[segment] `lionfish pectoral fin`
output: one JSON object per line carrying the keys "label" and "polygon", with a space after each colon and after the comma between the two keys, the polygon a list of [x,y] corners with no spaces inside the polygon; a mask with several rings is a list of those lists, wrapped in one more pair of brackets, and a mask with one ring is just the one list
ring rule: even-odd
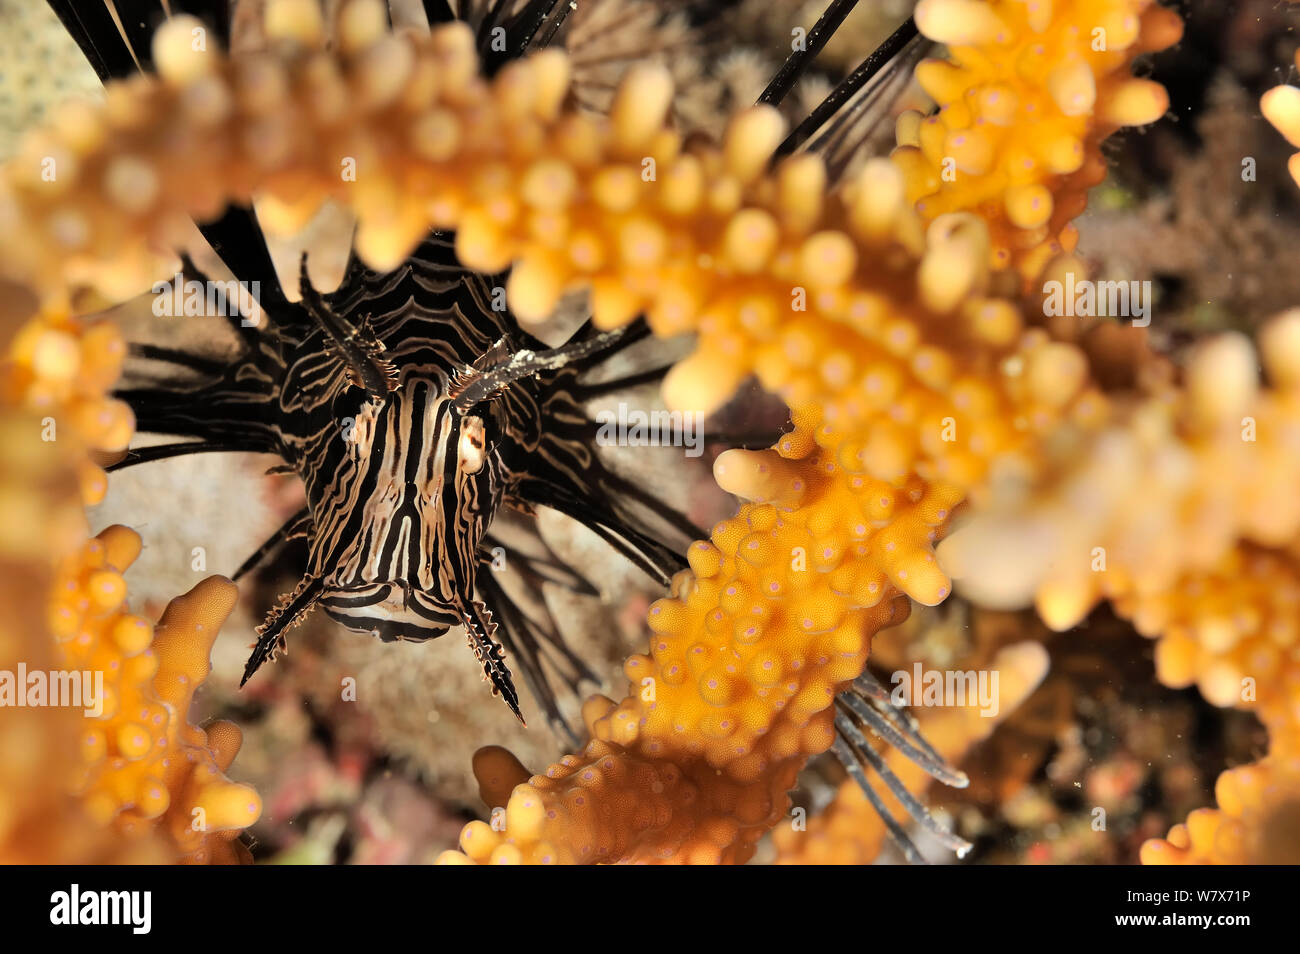
{"label": "lionfish pectoral fin", "polygon": [[513,343],[509,335],[503,335],[491,347],[470,364],[461,367],[453,372],[447,391],[447,396],[454,400],[468,387],[488,373],[509,363],[515,350]]}
{"label": "lionfish pectoral fin", "polygon": [[284,635],[289,629],[301,623],[321,595],[324,585],[320,579],[309,576],[302,579],[292,592],[283,597],[278,605],[269,613],[265,622],[256,629],[258,640],[247,663],[240,684],[241,689],[256,671],[269,659],[273,659],[276,653],[287,648]]}
{"label": "lionfish pectoral fin", "polygon": [[463,373],[452,403],[462,413],[480,402],[496,397],[514,382],[543,372],[557,370],[570,364],[612,349],[638,330],[633,326],[626,326],[615,330],[602,332],[580,341],[571,341],[560,347],[543,351],[523,350],[515,352],[505,361],[498,360],[495,353],[505,339],[497,342],[484,358],[490,358],[490,366],[485,370],[480,370],[477,365],[484,359]]}
{"label": "lionfish pectoral fin", "polygon": [[909,862],[926,863],[907,833],[868,780],[866,771],[874,771],[913,822],[960,858],[970,852],[972,845],[936,821],[922,802],[908,790],[871,743],[869,732],[893,746],[933,778],[951,787],[963,788],[970,784],[967,776],[949,765],[921,734],[917,723],[909,713],[891,703],[889,691],[868,673],[864,674],[836,698],[835,736],[832,751],[881,817],[891,839]]}
{"label": "lionfish pectoral fin", "polygon": [[466,627],[468,643],[483,667],[484,680],[492,683],[494,696],[499,694],[522,725],[528,726],[520,710],[518,694],[513,684],[512,675],[504,659],[504,647],[494,640],[496,625],[487,606],[480,601],[471,599],[465,602],[461,614]]}

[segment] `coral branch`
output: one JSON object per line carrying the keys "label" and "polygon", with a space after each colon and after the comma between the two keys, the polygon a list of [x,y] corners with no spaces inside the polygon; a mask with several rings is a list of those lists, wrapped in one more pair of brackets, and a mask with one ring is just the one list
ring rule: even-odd
{"label": "coral branch", "polygon": [[202,863],[246,860],[247,853],[234,839],[260,816],[260,799],[251,788],[228,781],[223,774],[239,748],[238,729],[226,722],[205,730],[186,722],[193,694],[209,673],[209,653],[220,626],[233,607],[237,589],[221,577],[211,577],[169,605],[156,630],[144,619],[124,611],[125,587],[121,574],[139,555],[140,537],[125,527],[110,527],[62,565],[53,590],[50,623],[64,669],[103,673],[103,712],[87,719],[76,742],[83,770],[73,788],[93,818],[131,838],[157,831],[166,839],[167,851],[175,859]]}
{"label": "coral branch", "polygon": [[1168,109],[1168,95],[1159,83],[1132,77],[1132,64],[1138,56],[1170,47],[1181,39],[1182,23],[1177,14],[1148,0],[1056,0],[1034,3],[1011,0],[921,0],[914,15],[922,33],[949,47],[947,59],[926,60],[916,68],[917,81],[941,108],[933,116],[907,113],[898,122],[894,161],[907,173],[907,195],[927,221],[953,211],[978,211],[988,224],[991,238],[990,261],[995,268],[1015,267],[1027,283],[1033,280],[1053,256],[1073,249],[1078,235],[1069,222],[1084,210],[1087,190],[1104,179],[1106,166],[1099,144],[1122,126],[1148,125]]}

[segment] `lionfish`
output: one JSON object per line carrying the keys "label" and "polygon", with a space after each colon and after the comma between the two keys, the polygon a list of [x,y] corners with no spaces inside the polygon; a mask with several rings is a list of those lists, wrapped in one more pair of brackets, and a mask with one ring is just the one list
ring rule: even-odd
{"label": "lionfish", "polygon": [[[524,721],[506,654],[516,660],[555,729],[571,736],[541,663],[544,643],[569,664],[574,692],[582,678],[599,681],[566,646],[552,620],[534,619],[510,599],[491,565],[499,517],[550,508],[584,525],[664,587],[683,566],[684,541],[704,535],[680,513],[602,463],[595,450],[596,426],[583,405],[611,390],[661,379],[667,365],[589,384],[583,376],[650,335],[643,318],[617,331],[599,333],[588,320],[560,347],[550,348],[524,330],[494,295],[505,276],[476,274],[457,263],[452,233],[432,231],[396,270],[376,273],[351,255],[339,288],[325,294],[312,286],[304,254],[298,274],[300,301],[291,301],[282,288],[254,209],[231,205],[218,220],[197,225],[214,252],[245,288],[257,289],[263,324],[227,316],[240,345],[233,360],[147,344],[132,345],[133,355],[173,366],[171,378],[116,392],[134,410],[138,432],[185,437],[184,441],[136,448],[111,469],[206,451],[272,453],[303,481],[307,502],[233,574],[237,580],[290,540],[307,540],[307,564],[299,583],[267,613],[240,685],[285,646],[285,633],[317,606],[346,629],[386,640],[430,640],[462,626],[494,693]],[[908,860],[924,860],[865,776],[873,769],[915,820],[949,847],[963,853],[970,845],[939,826],[885,764],[866,732],[897,747],[938,780],[963,787],[967,778],[947,765],[874,677],[866,673],[837,699],[835,753],[881,815]],[[116,0],[47,0],[103,82],[151,69],[151,34],[169,12],[196,15],[229,47],[232,3],[214,0]],[[854,70],[791,133],[772,160],[802,148],[817,150],[835,177],[866,138],[862,128],[927,48],[910,18]],[[485,10],[453,10],[447,0],[422,0],[431,26],[460,17],[472,21],[486,72],[551,42],[576,4],[569,0],[490,0]],[[762,92],[759,102],[779,105],[857,2],[834,0]],[[511,560],[536,594],[545,581],[596,594],[580,573],[549,560],[522,554]],[[647,511],[685,539],[677,547],[657,540]],[[181,255],[186,278],[208,282],[189,257]]]}

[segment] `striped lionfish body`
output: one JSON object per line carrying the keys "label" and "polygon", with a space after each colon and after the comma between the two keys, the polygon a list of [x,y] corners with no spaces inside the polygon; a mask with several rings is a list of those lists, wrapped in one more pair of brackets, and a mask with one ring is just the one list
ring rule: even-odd
{"label": "striped lionfish body", "polygon": [[380,275],[352,265],[339,292],[321,298],[303,282],[304,299],[323,326],[312,331],[287,356],[282,383],[273,390],[279,453],[302,478],[307,492],[308,568],[300,586],[267,622],[248,674],[265,658],[271,634],[281,633],[312,599],[347,628],[384,639],[430,639],[463,624],[492,684],[517,713],[517,698],[493,637],[491,613],[474,593],[486,557],[482,543],[497,511],[504,506],[527,512],[542,504],[580,518],[664,581],[680,564],[672,552],[622,520],[601,497],[603,476],[592,449],[594,430],[576,398],[583,355],[606,353],[638,338],[637,331],[594,336],[586,326],[567,348],[553,352],[518,328],[508,313],[492,308],[492,288],[485,279],[458,266],[447,236],[432,236],[400,269]]}
{"label": "striped lionfish body", "polygon": [[[428,640],[462,625],[495,690],[519,716],[518,700],[490,605],[502,596],[490,577],[489,534],[498,511],[551,507],[584,523],[664,584],[682,564],[673,550],[657,542],[624,513],[611,491],[620,481],[601,465],[594,451],[596,427],[581,405],[591,392],[579,382],[584,369],[644,337],[642,325],[598,335],[587,323],[563,347],[552,350],[519,328],[508,312],[493,308],[493,283],[457,264],[449,233],[432,234],[395,272],[377,273],[351,262],[339,290],[323,296],[311,286],[303,258],[300,303],[267,303],[283,312],[274,338],[246,336],[248,350],[216,380],[181,395],[172,387],[122,391],[135,410],[141,430],[200,437],[205,449],[263,450],[275,453],[303,480],[308,504],[254,557],[259,559],[281,540],[304,535],[308,541],[308,563],[300,583],[269,613],[245,672],[245,681],[284,644],[285,632],[316,606],[346,628],[387,640]],[[125,464],[167,455],[146,447]],[[192,443],[163,447],[197,449]]]}

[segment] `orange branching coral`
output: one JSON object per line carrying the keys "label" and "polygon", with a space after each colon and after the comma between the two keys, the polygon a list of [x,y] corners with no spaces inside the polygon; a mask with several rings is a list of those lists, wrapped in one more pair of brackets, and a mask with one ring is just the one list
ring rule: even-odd
{"label": "orange branching coral", "polygon": [[[397,264],[430,225],[456,227],[459,254],[465,265],[491,273],[514,261],[508,289],[511,306],[523,320],[545,317],[565,290],[587,286],[596,323],[609,328],[644,310],[658,333],[699,332],[699,349],[665,383],[670,404],[702,410],[718,405],[751,372],[791,404],[820,403],[840,427],[873,421],[872,440],[859,449],[872,476],[898,482],[911,473],[964,485],[980,478],[983,463],[1017,437],[1007,420],[1047,427],[1041,406],[1056,413],[1085,367],[1079,356],[1052,346],[1039,351],[1019,395],[1006,393],[990,362],[1015,349],[1021,321],[1010,303],[986,296],[988,235],[971,216],[939,216],[926,231],[906,203],[901,175],[888,161],[873,163],[843,189],[828,194],[825,168],[817,155],[795,155],[768,175],[767,159],[785,131],[775,110],[755,107],[736,116],[721,146],[685,147],[682,135],[664,127],[672,84],[659,68],[636,69],[622,85],[608,119],[563,109],[569,69],[563,55],[549,51],[510,65],[491,84],[478,77],[471,36],[463,25],[440,28],[425,36],[387,33],[377,3],[353,0],[341,20],[340,54],[313,49],[321,30],[302,3],[274,21],[280,52],[231,62],[191,49],[185,17],[170,20],[154,41],[161,78],[112,85],[104,109],[73,108],[32,139],[5,169],[0,218],[23,236],[0,260],[49,289],[88,282],[106,291],[140,288],[153,277],[151,250],[174,240],[181,215],[213,216],[227,199],[257,199],[262,223],[292,229],[328,198],[348,204],[359,214],[358,253],[378,267]],[[56,183],[41,179],[41,161],[51,155],[65,157]]]}
{"label": "orange branching coral", "polygon": [[[850,779],[843,783],[830,807],[822,814],[807,820],[806,828],[794,825],[776,827],[773,837],[778,851],[777,864],[870,864],[877,856],[888,832],[883,821],[857,783]],[[964,707],[921,709],[915,714],[926,738],[948,762],[958,762],[969,748],[988,736],[999,723],[1010,714],[1037,688],[1046,674],[1049,662],[1047,652],[1040,643],[1024,642],[1002,649],[991,662],[989,669],[999,674],[997,713],[983,713],[975,701]],[[919,791],[928,780],[925,771],[894,748],[884,755],[886,763],[910,791]],[[875,785],[890,811],[899,816],[905,814],[885,785]]]}
{"label": "orange branching coral", "polygon": [[237,591],[229,581],[213,576],[170,604],[156,630],[146,620],[124,610],[125,586],[121,574],[137,557],[142,543],[136,533],[120,526],[107,529],[61,566],[53,591],[49,625],[57,643],[62,669],[102,674],[103,690],[99,714],[89,713],[76,741],[82,768],[73,788],[93,818],[129,837],[161,832],[174,859],[203,863],[240,861],[246,854],[235,838],[260,815],[261,803],[253,789],[229,781],[223,774],[235,757],[242,737],[232,723],[217,722],[204,729],[186,722],[194,691],[209,674],[208,656],[220,626],[233,607]]}
{"label": "orange branching coral", "polygon": [[907,195],[927,221],[953,211],[977,211],[989,225],[993,266],[1016,267],[1027,282],[1033,280],[1051,257],[1074,246],[1076,235],[1069,222],[1084,210],[1087,190],[1104,179],[1105,167],[1099,143],[1121,127],[1143,125],[1157,120],[1168,108],[1168,97],[1161,84],[1133,77],[1131,69],[1135,57],[1171,46],[1182,37],[1179,15],[1148,0],[921,0],[914,15],[921,33],[949,47],[948,58],[925,61],[917,67],[916,79],[941,108],[930,118],[909,112],[899,119],[894,160],[907,175]]}
{"label": "orange branching coral", "polygon": [[[1178,601],[1197,599],[1198,576],[1221,571],[1240,538],[1264,547],[1285,547],[1300,534],[1300,507],[1293,490],[1300,478],[1300,310],[1274,318],[1261,332],[1261,354],[1272,387],[1260,389],[1254,348],[1242,335],[1225,335],[1200,344],[1186,367],[1186,386],[1139,401],[1093,438],[1061,434],[1056,450],[1064,450],[1069,460],[1037,493],[1029,483],[1003,487],[1002,503],[976,516],[943,544],[943,563],[977,601],[989,605],[1022,605],[1032,599],[1046,623],[1059,630],[1074,626],[1102,597],[1115,601],[1150,636],[1181,620],[1186,624],[1199,609]],[[1224,648],[1252,624],[1250,620],[1202,617],[1200,630],[1208,649]],[[1295,644],[1284,623],[1271,637],[1279,649]]]}
{"label": "orange branching coral", "polygon": [[[0,620],[0,672],[5,694],[27,690],[21,671],[48,673],[56,668],[56,647],[46,634],[46,598],[53,580],[49,552],[72,552],[85,534],[70,451],[61,444],[33,439],[41,424],[30,415],[0,408],[0,442],[7,450],[0,460],[0,601],[6,609]],[[4,863],[72,863],[162,860],[161,846],[142,839],[125,846],[112,837],[69,795],[69,784],[79,762],[72,740],[82,715],[78,708],[18,705],[8,697],[0,708],[0,860]]]}
{"label": "orange branching coral", "polygon": [[1163,684],[1178,688],[1196,683],[1205,699],[1218,706],[1257,707],[1266,725],[1279,725],[1295,717],[1289,711],[1300,687],[1300,562],[1294,552],[1278,551],[1245,544],[1233,548],[1209,571],[1189,574],[1168,591],[1143,595],[1132,594],[1114,601],[1117,612],[1131,619],[1145,635],[1160,637],[1156,653],[1157,676]]}
{"label": "orange branching coral", "polygon": [[1166,839],[1151,839],[1140,849],[1143,864],[1300,864],[1300,759],[1294,753],[1287,755],[1275,752],[1258,763],[1226,771],[1219,776],[1215,790],[1218,809],[1201,809],[1191,813],[1186,823],[1173,826]]}
{"label": "orange branching coral", "polygon": [[107,396],[120,375],[127,348],[115,323],[105,320],[87,323],[70,318],[64,310],[56,307],[43,312],[20,327],[7,352],[0,399],[12,406],[21,407],[41,417],[42,438],[47,441],[64,440],[78,445],[82,455],[78,468],[82,500],[88,506],[101,503],[107,488],[107,474],[89,458],[87,451],[114,452],[125,450],[134,430],[134,418],[127,404]]}
{"label": "orange branching coral", "polygon": [[[1300,518],[1291,488],[1300,474],[1300,406],[1300,310],[1291,310],[1266,326],[1261,336],[1262,359],[1273,389],[1259,394],[1253,353],[1243,341],[1227,338],[1204,345],[1189,367],[1186,432],[1173,436],[1167,420],[1154,434],[1166,461],[1183,467],[1183,516],[1198,519],[1210,532],[1190,540],[1194,549],[1180,560],[1160,562],[1166,574],[1174,567],[1185,571],[1173,586],[1159,573],[1154,585],[1128,585],[1116,604],[1146,635],[1160,635],[1156,674],[1167,685],[1197,684],[1206,698],[1218,705],[1256,706],[1270,734],[1270,754],[1260,762],[1224,772],[1216,783],[1217,808],[1196,810],[1164,838],[1145,843],[1140,856],[1145,864],[1300,864],[1300,577],[1297,573],[1296,537]],[[1280,85],[1263,95],[1260,111],[1292,144],[1300,148],[1300,89]],[[1190,541],[1186,532],[1162,542],[1176,552]],[[1292,177],[1300,184],[1299,152],[1288,163]]]}
{"label": "orange branching coral", "polygon": [[[458,255],[470,267],[492,273],[512,263],[509,304],[523,320],[545,317],[564,291],[586,286],[597,324],[615,326],[644,310],[657,333],[697,332],[699,349],[670,373],[664,394],[674,406],[706,411],[720,403],[750,373],[792,405],[815,404],[841,433],[845,466],[898,485],[913,475],[969,489],[983,481],[990,458],[1015,453],[1067,420],[1096,420],[1103,410],[1081,353],[1065,344],[1020,337],[1022,321],[1016,307],[994,293],[987,228],[971,214],[939,215],[926,228],[907,202],[903,174],[887,160],[868,163],[856,180],[830,192],[821,158],[797,154],[767,171],[767,159],[785,131],[771,108],[747,109],[734,119],[721,146],[685,145],[681,134],[664,127],[672,84],[659,68],[637,69],[622,83],[609,118],[580,115],[562,107],[569,71],[563,55],[549,51],[508,66],[491,84],[479,78],[470,33],[460,24],[421,35],[387,33],[377,3],[353,0],[340,19],[340,53],[315,49],[322,32],[309,4],[287,4],[268,30],[282,44],[276,54],[227,62],[216,53],[192,51],[185,17],[170,20],[154,41],[161,78],[112,86],[103,111],[79,108],[61,117],[6,167],[0,219],[24,224],[25,242],[0,258],[50,286],[148,281],[149,249],[166,244],[180,215],[213,216],[224,200],[257,198],[262,223],[292,229],[328,198],[349,204],[359,215],[358,253],[377,266],[396,264],[430,225],[456,227]],[[70,158],[55,187],[39,178],[40,159],[54,153]]]}
{"label": "orange branching coral", "polygon": [[[513,790],[500,827],[471,822],[461,839],[467,857],[480,862],[631,861],[743,862],[752,854],[753,844],[787,810],[787,791],[808,756],[826,750],[834,739],[832,698],[863,669],[872,635],[908,612],[901,591],[932,604],[947,595],[948,581],[938,571],[930,548],[957,495],[916,483],[899,489],[842,468],[816,447],[806,413],[795,413],[796,429],[771,452],[729,451],[717,460],[721,485],[753,501],[687,551],[691,567],[675,580],[674,595],[651,607],[651,654],[631,656],[625,665],[630,691],[621,704],[595,697],[583,711],[595,740],[581,756],[571,756]],[[504,786],[487,778],[484,793],[500,795]],[[482,767],[511,780],[495,758]]]}
{"label": "orange branching coral", "polygon": [[[1278,129],[1291,145],[1300,149],[1300,88],[1288,85],[1280,85],[1268,91],[1261,97],[1260,108],[1265,118]],[[1289,159],[1288,169],[1293,179],[1300,185],[1300,151]],[[1300,49],[1296,54],[1296,67],[1300,70]]]}

